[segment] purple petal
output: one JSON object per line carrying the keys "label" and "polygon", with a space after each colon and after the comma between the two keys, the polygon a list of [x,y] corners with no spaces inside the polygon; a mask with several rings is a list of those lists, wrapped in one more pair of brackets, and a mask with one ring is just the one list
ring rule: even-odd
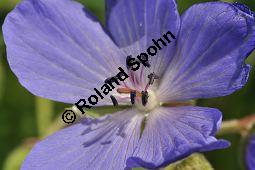
{"label": "purple petal", "polygon": [[[120,46],[127,56],[132,54],[132,57],[136,57],[142,53],[147,53],[147,49],[151,46],[154,46],[156,48],[152,40],[153,39],[156,41],[169,31],[171,31],[176,37],[179,31],[180,23],[180,18],[175,0],[129,0],[106,0],[107,18],[107,26],[112,36],[116,43]],[[157,54],[154,56],[149,56],[149,62],[151,66],[150,68],[146,68],[143,66],[137,71],[134,73],[138,79],[140,87],[143,91],[148,81],[147,75],[153,72],[159,76],[161,76],[164,72],[173,55],[175,47],[175,41],[170,42],[172,43],[167,43],[167,47],[163,46],[160,41],[159,43],[162,47],[160,51],[157,47]]]}
{"label": "purple petal", "polygon": [[140,126],[143,119],[143,115],[137,114],[135,110],[124,110],[113,115],[109,115],[99,119],[88,119],[78,124],[73,125],[57,132],[39,143],[34,147],[26,159],[23,164],[22,169],[26,170],[35,169],[56,169],[56,167],[59,169],[107,169],[118,170],[126,168],[126,160],[133,152],[136,145],[137,145],[140,134]]}
{"label": "purple petal", "polygon": [[241,88],[246,84],[251,66],[246,65],[244,62],[247,56],[254,50],[255,44],[255,24],[254,17],[245,13],[234,5],[221,2],[211,2],[194,5],[184,13],[182,17],[182,24],[177,43],[177,50],[175,56],[166,72],[168,72],[163,79],[159,92],[163,101],[176,100],[186,100],[198,98],[208,98],[228,95]]}
{"label": "purple petal", "polygon": [[247,149],[246,154],[246,163],[249,170],[254,170],[255,168],[255,136],[252,136],[250,139]]}
{"label": "purple petal", "polygon": [[223,140],[217,140],[214,136],[218,129],[221,122],[221,112],[216,109],[197,107],[189,107],[167,108],[162,107],[149,114],[147,122],[140,141],[137,148],[134,153],[133,157],[129,158],[127,162],[128,166],[133,167],[137,167],[141,166],[150,169],[158,168],[169,164],[175,161],[183,158],[195,152],[206,151],[228,147],[229,143]]}
{"label": "purple petal", "polygon": [[252,16],[250,17],[255,17],[255,13],[249,9],[249,7],[245,5],[238,2],[234,2],[233,5],[238,8],[238,9],[242,11],[247,15]]}
{"label": "purple petal", "polygon": [[106,20],[108,20],[110,14],[112,9],[116,4],[119,0],[105,0],[105,4],[106,14]]}
{"label": "purple petal", "polygon": [[176,3],[175,0],[138,0],[109,0],[106,1],[107,9],[107,13],[110,13],[107,21],[107,25],[113,38],[117,44],[121,47],[125,47],[130,45],[145,36],[150,43],[153,38],[157,38],[161,36],[169,30],[176,35],[179,29],[180,21]]}
{"label": "purple petal", "polygon": [[86,98],[95,93],[92,88],[101,87],[105,79],[111,76],[115,76],[118,72],[118,67],[122,67],[125,62],[125,58],[122,53],[102,28],[100,24],[94,17],[90,15],[84,7],[78,3],[70,0],[24,0],[6,18],[3,28],[4,37],[7,48],[7,53],[9,64],[23,86],[36,95],[58,101],[70,103],[76,102],[81,98]]}

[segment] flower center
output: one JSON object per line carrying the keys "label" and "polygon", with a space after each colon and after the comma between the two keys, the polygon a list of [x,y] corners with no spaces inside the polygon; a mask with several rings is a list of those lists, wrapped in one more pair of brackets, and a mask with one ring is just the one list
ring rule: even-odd
{"label": "flower center", "polygon": [[147,102],[144,106],[144,104],[142,100],[144,99],[140,98],[140,101],[138,97],[138,99],[136,103],[135,101],[135,106],[139,111],[147,113],[145,112],[149,112],[153,110],[159,106],[160,106],[160,104],[159,100],[158,100],[155,92],[151,90],[148,90],[147,93]]}
{"label": "flower center", "polygon": [[156,107],[160,106],[160,103],[155,92],[152,90],[143,91],[141,92],[127,88],[121,88],[117,89],[118,93],[123,94],[130,94],[130,101],[139,111],[144,112],[149,112],[156,108]]}
{"label": "flower center", "polygon": [[[142,91],[137,88],[133,89],[131,89],[124,84],[125,87],[119,88],[117,90],[118,93],[121,94],[129,94],[129,99],[132,105],[136,107],[140,112],[147,113],[151,111],[157,107],[160,106],[160,103],[154,90],[151,90],[151,85],[160,77],[153,72],[148,75],[148,82],[144,88],[144,90]],[[135,86],[136,88],[138,81],[136,81],[136,78],[132,71],[130,71],[130,76],[132,81],[131,82],[136,85]],[[112,95],[111,97],[112,101],[114,105],[117,105],[117,101]],[[143,73],[143,68],[140,75],[140,79],[142,76],[141,76]]]}

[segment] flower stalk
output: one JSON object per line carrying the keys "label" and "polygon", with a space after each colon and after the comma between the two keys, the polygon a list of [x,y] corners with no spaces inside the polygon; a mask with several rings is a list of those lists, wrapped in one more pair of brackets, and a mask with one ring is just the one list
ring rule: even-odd
{"label": "flower stalk", "polygon": [[218,133],[218,135],[222,135],[229,134],[238,133],[242,135],[243,136],[247,136],[252,128],[255,124],[255,114],[251,114],[253,115],[250,115],[241,119],[230,120],[228,121],[223,121],[222,124],[221,128]]}
{"label": "flower stalk", "polygon": [[36,111],[37,127],[39,136],[43,136],[45,132],[46,132],[50,125],[51,125],[54,111],[53,106],[53,102],[49,101],[49,100],[38,97],[36,97],[35,102],[36,107]]}

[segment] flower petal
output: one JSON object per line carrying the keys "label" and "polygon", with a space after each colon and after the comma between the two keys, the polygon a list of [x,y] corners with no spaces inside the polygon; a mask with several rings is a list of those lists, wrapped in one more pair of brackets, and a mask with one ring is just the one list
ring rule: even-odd
{"label": "flower petal", "polygon": [[78,3],[70,0],[24,0],[8,15],[3,26],[4,39],[7,46],[7,53],[9,64],[23,86],[36,95],[58,101],[70,103],[76,102],[81,98],[88,98],[91,94],[94,87],[101,87],[105,79],[111,76],[115,76],[118,72],[118,68],[125,64],[125,58],[123,54],[110,38],[104,31],[98,21],[90,15],[84,7]]}
{"label": "flower petal", "polygon": [[159,91],[162,101],[179,100],[186,100],[198,98],[208,98],[228,95],[241,88],[246,84],[251,66],[246,65],[244,61],[249,54],[254,50],[255,44],[255,24],[254,17],[242,11],[234,5],[221,2],[209,2],[207,3],[197,4],[188,9],[182,17],[182,24],[177,43],[177,50],[174,58],[169,66],[163,79]]}
{"label": "flower petal", "polygon": [[[127,56],[131,56],[135,58],[142,53],[148,53],[147,51],[151,46],[154,47],[154,50],[150,49],[154,53],[155,47],[157,49],[155,56],[148,55],[151,68],[144,67],[141,63],[139,70],[132,73],[134,78],[133,85],[137,89],[143,91],[148,82],[147,76],[153,72],[160,77],[166,69],[168,64],[172,58],[175,47],[175,41],[170,42],[172,43],[167,43],[167,47],[164,46],[157,40],[161,38],[166,42],[163,37],[163,35],[170,31],[177,37],[180,25],[180,17],[177,9],[177,5],[175,0],[138,0],[127,0],[129,1],[121,0],[107,0],[106,3],[107,22],[107,26],[112,36],[115,41]],[[160,49],[156,47],[152,39],[159,42],[158,43],[162,48]],[[139,85],[137,86],[136,79]]]}
{"label": "flower petal", "polygon": [[143,115],[138,114],[133,110],[126,110],[98,119],[87,119],[80,123],[71,126],[59,131],[37,144],[36,145],[25,160],[21,169],[27,170],[34,169],[56,169],[56,167],[59,169],[108,169],[118,170],[126,168],[126,160],[133,152],[136,145],[137,145],[140,133],[140,126],[143,119]]}
{"label": "flower petal", "polygon": [[140,141],[137,148],[134,153],[133,157],[129,158],[127,162],[128,166],[133,167],[137,167],[141,166],[149,169],[153,169],[168,165],[168,164],[185,157],[195,152],[206,151],[228,147],[229,143],[223,140],[217,140],[214,136],[218,129],[221,122],[221,112],[216,109],[197,107],[189,107],[167,108],[162,107],[152,112],[148,117],[147,122]]}
{"label": "flower petal", "polygon": [[255,168],[255,136],[252,136],[250,139],[247,149],[246,154],[246,163],[249,170],[254,170]]}
{"label": "flower petal", "polygon": [[105,0],[105,4],[106,16],[106,20],[108,20],[110,14],[112,9],[116,4],[119,0]]}
{"label": "flower petal", "polygon": [[150,43],[153,38],[157,38],[163,35],[161,33],[165,33],[170,30],[173,34],[177,35],[179,28],[180,23],[180,19],[175,0],[138,0],[107,0],[106,2],[107,12],[109,16],[107,20],[107,25],[113,38],[117,44],[121,47],[125,47],[130,45],[145,36]]}

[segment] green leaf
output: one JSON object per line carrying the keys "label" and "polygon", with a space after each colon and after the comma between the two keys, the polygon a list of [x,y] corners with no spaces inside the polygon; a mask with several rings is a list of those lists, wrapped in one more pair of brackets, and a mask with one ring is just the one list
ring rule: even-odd
{"label": "green leaf", "polygon": [[5,161],[3,166],[3,170],[19,170],[22,164],[22,163],[29,152],[31,148],[32,147],[27,145],[23,145],[21,146],[20,146],[15,149],[8,155],[6,160]]}
{"label": "green leaf", "polygon": [[36,110],[37,126],[37,127],[39,134],[39,136],[42,136],[50,125],[51,124],[54,112],[54,103],[51,101],[43,98],[37,97],[35,99]]}
{"label": "green leaf", "polygon": [[21,1],[19,0],[1,0],[0,5],[0,10],[9,10],[15,7],[15,5],[19,2]]}
{"label": "green leaf", "polygon": [[193,154],[187,158],[183,160],[177,162],[165,168],[165,170],[213,170],[213,169],[211,165],[208,160],[207,160],[203,154],[201,154],[195,153],[197,154]]}

